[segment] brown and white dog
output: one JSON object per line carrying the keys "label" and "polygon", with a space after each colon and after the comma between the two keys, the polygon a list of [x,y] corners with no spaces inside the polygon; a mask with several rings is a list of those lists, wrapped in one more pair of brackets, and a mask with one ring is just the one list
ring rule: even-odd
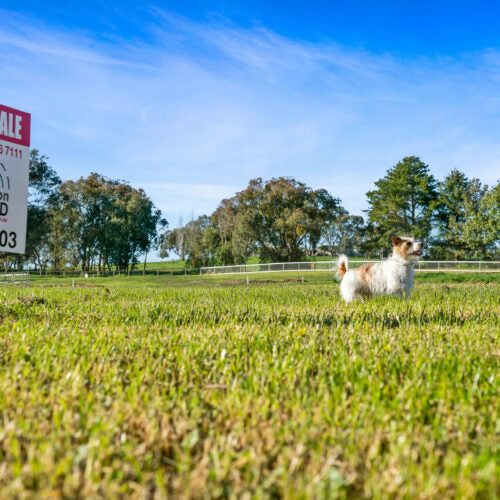
{"label": "brown and white dog", "polygon": [[414,265],[423,253],[424,244],[409,237],[393,236],[392,241],[394,246],[392,256],[380,262],[366,264],[354,269],[348,270],[348,257],[341,254],[337,266],[337,274],[341,280],[340,293],[345,302],[351,302],[355,300],[363,300],[375,295],[395,295],[401,297],[408,297],[413,289]]}

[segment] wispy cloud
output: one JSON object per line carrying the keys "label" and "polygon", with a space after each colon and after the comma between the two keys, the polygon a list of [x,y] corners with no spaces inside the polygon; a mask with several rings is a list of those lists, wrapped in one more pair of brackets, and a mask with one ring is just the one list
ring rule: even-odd
{"label": "wispy cloud", "polygon": [[408,154],[420,155],[439,177],[454,167],[493,183],[500,170],[499,113],[498,85],[500,78],[500,55],[496,52],[465,54],[459,59],[402,59],[389,54],[381,56],[340,46],[331,41],[315,44],[289,39],[263,27],[245,29],[220,21],[216,24],[197,23],[156,9],[147,27],[149,41],[125,40],[106,42],[85,33],[68,33],[4,12],[0,34],[1,96],[5,103],[33,113],[33,145],[51,157],[52,164],[64,178],[73,178],[96,171],[111,177],[124,178],[145,189],[173,221],[180,212],[187,217],[214,210],[219,200],[243,188],[251,177],[293,176],[315,187],[327,187],[354,212],[364,208],[364,194],[389,167]]}
{"label": "wispy cloud", "polygon": [[[236,192],[241,190],[241,186],[231,186],[220,184],[216,185],[206,184],[172,183],[166,183],[142,184],[141,186],[152,199],[159,200],[158,206],[171,222],[171,226],[175,227],[178,223],[180,217],[186,222],[197,215],[202,214],[210,214],[218,205],[221,200],[233,196]],[[195,205],[192,200],[196,200]]]}

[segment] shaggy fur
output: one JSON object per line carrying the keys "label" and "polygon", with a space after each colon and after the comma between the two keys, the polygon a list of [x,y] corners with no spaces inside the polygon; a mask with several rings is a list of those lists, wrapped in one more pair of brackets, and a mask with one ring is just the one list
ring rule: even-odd
{"label": "shaggy fur", "polygon": [[363,300],[374,295],[393,295],[401,297],[408,297],[413,289],[414,265],[422,254],[424,244],[409,237],[393,236],[392,241],[394,246],[392,256],[381,262],[366,264],[350,271],[348,258],[344,255],[340,256],[337,266],[337,275],[341,280],[340,293],[345,302],[351,302],[357,300]]}

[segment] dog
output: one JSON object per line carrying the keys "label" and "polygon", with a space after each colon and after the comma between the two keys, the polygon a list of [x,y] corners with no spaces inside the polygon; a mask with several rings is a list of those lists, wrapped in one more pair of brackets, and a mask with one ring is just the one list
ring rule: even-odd
{"label": "dog", "polygon": [[348,270],[348,258],[344,255],[340,256],[337,265],[337,274],[340,280],[340,294],[344,301],[348,303],[357,300],[363,301],[367,298],[376,295],[392,295],[402,297],[409,297],[413,288],[414,265],[423,254],[424,244],[409,237],[392,236],[393,252],[391,257],[381,262],[366,264],[354,269]]}

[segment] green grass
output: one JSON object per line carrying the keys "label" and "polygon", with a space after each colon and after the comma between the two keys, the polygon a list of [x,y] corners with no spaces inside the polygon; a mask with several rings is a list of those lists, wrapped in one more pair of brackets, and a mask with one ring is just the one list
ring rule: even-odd
{"label": "green grass", "polygon": [[[247,276],[251,284],[257,281],[269,280],[275,282],[282,282],[286,280],[299,280],[303,278],[307,284],[321,284],[326,285],[335,284],[334,273],[330,271],[318,271],[312,272],[297,271],[293,272],[247,273],[223,275],[175,274],[147,275],[143,276],[137,275],[130,277],[125,275],[110,277],[90,277],[86,279],[79,276],[67,278],[50,276],[49,277],[34,275],[29,276],[33,285],[70,285],[73,281],[77,284],[97,284],[102,286],[121,287],[133,287],[170,288],[236,286],[246,283]],[[493,283],[500,284],[500,273],[464,273],[442,272],[417,272],[415,279],[416,283]],[[300,286],[301,282],[295,285]]]}
{"label": "green grass", "polygon": [[[88,279],[77,283],[104,285],[108,288],[35,287],[0,289],[0,497],[26,498],[200,497],[295,498],[496,498],[500,493],[498,392],[500,287],[478,275],[470,283],[432,282],[427,275],[419,275],[415,293],[408,302],[386,297],[349,305],[342,304],[330,273],[303,273],[308,282],[238,285],[227,281],[246,277],[161,277]],[[281,280],[301,273],[273,273],[249,278]]]}
{"label": "green grass", "polygon": [[470,272],[466,273],[454,272],[420,272],[416,274],[415,283],[424,283],[422,282],[431,283],[493,283],[500,284],[500,272],[488,273],[478,273]]}

